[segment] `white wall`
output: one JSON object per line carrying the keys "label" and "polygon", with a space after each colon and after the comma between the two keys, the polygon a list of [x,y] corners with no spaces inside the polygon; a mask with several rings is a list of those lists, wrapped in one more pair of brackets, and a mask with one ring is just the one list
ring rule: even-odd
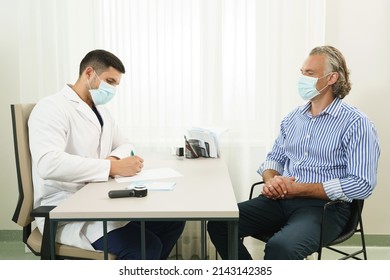
{"label": "white wall", "polygon": [[0,81],[2,85],[0,93],[1,102],[0,103],[0,128],[2,132],[2,136],[0,148],[0,177],[1,185],[0,208],[0,229],[17,229],[16,225],[12,223],[11,219],[17,198],[16,193],[16,175],[14,159],[12,132],[10,109],[10,103],[19,101],[19,81],[18,77],[19,69],[18,63],[17,20],[15,14],[17,3],[16,1],[7,1],[7,3],[1,3],[2,9],[0,9],[0,49],[0,60],[2,64],[0,68]]}
{"label": "white wall", "polygon": [[[386,187],[386,182],[390,181],[390,175],[385,168],[389,163],[389,132],[386,125],[386,110],[389,99],[386,81],[390,75],[390,18],[387,13],[390,9],[390,1],[384,0],[358,1],[350,0],[327,0],[326,44],[337,46],[345,55],[351,72],[353,88],[346,101],[358,107],[368,115],[376,124],[380,138],[382,151],[378,177],[378,185],[373,195],[366,203],[364,215],[366,232],[373,234],[390,234],[390,223],[385,222],[389,211],[389,205],[386,201],[390,194],[390,189]],[[0,96],[0,127],[3,134],[0,147],[0,177],[2,188],[0,199],[0,230],[9,229],[19,229],[11,220],[17,198],[17,187],[9,104],[17,102],[23,102],[36,101],[36,97],[28,95],[29,85],[36,87],[44,87],[46,91],[55,91],[61,86],[57,80],[59,73],[68,77],[70,82],[74,80],[70,78],[76,73],[62,73],[60,68],[61,63],[71,63],[78,62],[83,54],[93,46],[92,22],[86,16],[74,14],[78,11],[93,11],[90,1],[60,1],[67,3],[59,7],[59,12],[56,16],[43,19],[39,24],[47,24],[51,19],[59,17],[68,18],[69,22],[68,30],[64,31],[62,40],[78,40],[81,49],[70,50],[62,49],[60,45],[47,48],[49,65],[42,66],[39,61],[34,61],[34,51],[40,51],[42,42],[35,38],[39,34],[31,34],[31,40],[25,43],[32,42],[30,53],[19,53],[19,40],[26,40],[19,37],[17,33],[24,16],[17,13],[17,7],[22,3],[31,2],[22,0],[14,1],[0,0],[1,7],[0,14],[0,60],[3,64],[0,68],[1,89]],[[47,77],[42,81],[29,80],[29,71],[39,71],[39,67],[51,67],[53,76]],[[63,61],[50,61],[50,52],[61,51],[65,53]],[[76,5],[83,5],[82,9],[73,9],[67,13],[64,9],[71,6],[72,2]],[[72,35],[73,28],[82,28],[82,36]],[[71,62],[66,60],[66,57],[78,57]],[[52,1],[39,1],[46,5]],[[25,10],[30,13],[35,11]]]}
{"label": "white wall", "polygon": [[[0,59],[1,63],[0,72],[1,87],[0,92],[0,127],[2,134],[0,149],[0,180],[1,184],[0,207],[0,230],[7,229],[21,229],[11,221],[17,200],[17,185],[10,108],[10,104],[21,102],[34,102],[51,92],[53,93],[63,86],[63,81],[74,82],[78,76],[79,63],[84,55],[95,46],[94,29],[94,7],[93,0],[69,0],[65,1],[41,0],[0,0]],[[63,44],[67,40],[74,42],[73,47]],[[43,34],[41,26],[48,26]],[[42,61],[37,59],[43,55],[46,59]],[[74,69],[70,74],[66,69]],[[51,73],[50,76],[42,73]],[[61,21],[61,26],[56,22]],[[33,73],[41,73],[39,76]],[[42,77],[36,80],[37,76]]]}
{"label": "white wall", "polygon": [[390,180],[390,174],[387,168],[390,164],[390,133],[388,121],[388,113],[390,101],[389,91],[390,65],[390,1],[384,0],[358,1],[352,0],[327,0],[327,6],[326,43],[337,47],[343,52],[347,60],[347,64],[351,71],[352,90],[345,100],[364,111],[375,124],[378,131],[381,147],[381,155],[378,173],[378,184],[372,196],[365,202],[364,217],[365,232],[373,234],[390,234],[390,224],[387,219],[390,212],[389,200],[390,190],[387,184]]}

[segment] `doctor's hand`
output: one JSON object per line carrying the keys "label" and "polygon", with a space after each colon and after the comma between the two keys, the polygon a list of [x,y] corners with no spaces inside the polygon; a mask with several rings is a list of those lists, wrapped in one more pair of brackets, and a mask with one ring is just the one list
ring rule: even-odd
{"label": "doctor's hand", "polygon": [[114,157],[110,157],[108,158],[111,162],[110,172],[110,176],[117,176],[115,175],[124,176],[133,176],[135,175],[142,170],[144,161],[141,157],[137,156],[130,156],[132,157],[127,157],[122,159],[118,159]]}

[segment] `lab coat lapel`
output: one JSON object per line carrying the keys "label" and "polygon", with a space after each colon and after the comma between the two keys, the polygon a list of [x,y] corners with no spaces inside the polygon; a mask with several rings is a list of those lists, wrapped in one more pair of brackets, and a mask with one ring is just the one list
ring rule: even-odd
{"label": "lab coat lapel", "polygon": [[112,133],[111,123],[111,119],[106,110],[101,106],[97,106],[97,109],[102,118],[104,122],[104,125],[102,129],[101,135],[100,148],[100,152],[99,157],[101,158],[105,158],[110,154],[112,147],[112,141],[111,137]]}
{"label": "lab coat lapel", "polygon": [[77,104],[76,106],[76,110],[91,122],[99,131],[101,133],[102,128],[96,115],[90,107],[82,100],[80,98],[70,87],[67,88],[69,89],[66,93],[66,97]]}
{"label": "lab coat lapel", "polygon": [[101,134],[101,130],[102,128],[96,115],[90,107],[84,102],[80,102],[77,107],[77,110],[92,122],[100,132]]}

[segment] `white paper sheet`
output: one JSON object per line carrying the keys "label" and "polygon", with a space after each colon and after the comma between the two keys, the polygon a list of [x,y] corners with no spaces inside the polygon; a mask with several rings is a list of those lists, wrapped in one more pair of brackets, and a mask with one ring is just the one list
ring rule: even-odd
{"label": "white paper sheet", "polygon": [[179,177],[183,176],[182,174],[171,168],[157,168],[155,169],[151,169],[143,170],[139,173],[134,176],[128,177],[117,177],[115,180],[119,183],[130,182],[141,181],[152,180],[170,178]]}

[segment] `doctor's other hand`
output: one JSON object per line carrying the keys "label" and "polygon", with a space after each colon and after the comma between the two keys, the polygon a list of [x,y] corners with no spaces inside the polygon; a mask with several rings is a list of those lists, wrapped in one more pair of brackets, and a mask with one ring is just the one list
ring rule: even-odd
{"label": "doctor's other hand", "polygon": [[133,176],[135,175],[142,170],[144,161],[141,157],[137,156],[130,156],[132,157],[128,157],[121,159],[120,159],[112,157],[107,158],[111,161],[110,174],[110,176],[116,176],[116,175],[128,177],[126,176]]}

